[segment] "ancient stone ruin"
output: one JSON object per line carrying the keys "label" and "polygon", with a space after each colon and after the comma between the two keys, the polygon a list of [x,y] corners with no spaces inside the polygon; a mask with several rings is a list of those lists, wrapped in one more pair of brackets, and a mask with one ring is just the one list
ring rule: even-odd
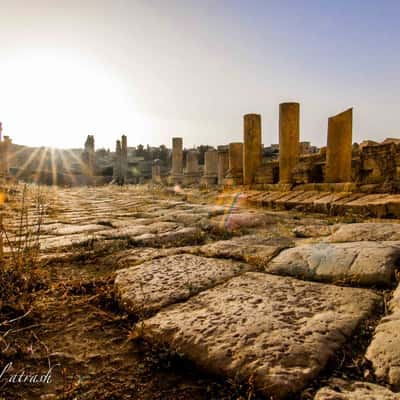
{"label": "ancient stone ruin", "polygon": [[8,179],[10,175],[9,173],[11,154],[11,148],[12,142],[9,136],[4,136],[3,138],[2,131],[2,125],[0,122],[0,181],[4,181]]}
{"label": "ancient stone ruin", "polygon": [[124,135],[122,135],[121,140],[116,140],[116,148],[114,165],[113,176],[114,181],[119,185],[124,185],[127,181],[127,173],[128,169],[127,156],[127,137]]}

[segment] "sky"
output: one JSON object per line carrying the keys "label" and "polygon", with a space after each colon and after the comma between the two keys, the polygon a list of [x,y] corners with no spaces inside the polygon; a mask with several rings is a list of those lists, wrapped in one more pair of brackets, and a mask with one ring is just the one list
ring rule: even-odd
{"label": "sky", "polygon": [[170,144],[173,136],[182,136],[186,148],[202,144],[216,145],[243,140],[243,114],[261,113],[264,145],[278,142],[279,102],[296,101],[301,104],[300,139],[321,146],[326,145],[328,117],[354,106],[353,142],[368,139],[380,141],[388,137],[400,137],[400,0],[273,0],[0,0],[0,120],[3,124],[3,134],[10,135],[14,143],[65,148],[82,147],[88,133],[95,135],[96,148],[114,148],[116,139],[123,134],[128,135],[128,146]]}

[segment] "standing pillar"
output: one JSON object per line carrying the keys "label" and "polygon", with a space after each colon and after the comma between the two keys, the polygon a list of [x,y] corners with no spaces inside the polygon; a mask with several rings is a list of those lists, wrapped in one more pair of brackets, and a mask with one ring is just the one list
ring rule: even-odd
{"label": "standing pillar", "polygon": [[121,140],[121,179],[124,184],[127,183],[128,162],[127,138],[127,136],[126,135],[122,135]]}
{"label": "standing pillar", "polygon": [[200,179],[200,172],[198,162],[198,152],[195,150],[190,150],[187,152],[186,163],[186,168],[184,174],[184,181],[183,179],[184,184],[189,185],[197,183],[199,183]]}
{"label": "standing pillar", "polygon": [[225,147],[227,146],[219,146],[218,149],[218,185],[223,185],[225,176],[226,176],[229,166],[229,155],[228,148]]}
{"label": "standing pillar", "polygon": [[155,183],[159,184],[162,182],[161,177],[161,173],[160,160],[154,160],[152,167],[152,179],[153,183]]}
{"label": "standing pillar", "polygon": [[325,182],[330,183],[351,182],[352,143],[352,129],[353,109],[351,108],[328,119],[328,137],[326,161]]}
{"label": "standing pillar", "polygon": [[248,114],[244,116],[244,136],[243,159],[243,183],[246,185],[253,183],[256,172],[261,165],[262,161],[261,124],[261,116],[258,114]]}
{"label": "standing pillar", "polygon": [[181,183],[183,178],[183,142],[182,138],[178,137],[174,137],[172,140],[172,162],[171,179],[171,183],[175,184],[176,183]]}
{"label": "standing pillar", "polygon": [[113,174],[113,179],[117,184],[122,185],[122,180],[121,161],[121,144],[120,140],[116,140],[116,151],[114,163]]}
{"label": "standing pillar", "polygon": [[243,185],[243,143],[237,142],[235,143],[230,143],[228,151],[229,167],[226,177],[224,180],[224,185],[228,186]]}
{"label": "standing pillar", "polygon": [[208,186],[217,184],[218,168],[218,152],[214,149],[212,149],[205,152],[204,174],[202,178],[202,183]]}
{"label": "standing pillar", "polygon": [[299,127],[300,107],[299,103],[282,103],[279,107],[279,178],[281,184],[287,184],[292,183],[292,172],[298,161],[300,148]]}
{"label": "standing pillar", "polygon": [[0,122],[0,178],[5,179],[9,178],[9,170],[10,154],[12,143],[12,142],[9,136],[2,136],[2,125]]}
{"label": "standing pillar", "polygon": [[95,154],[95,143],[93,135],[88,135],[84,145],[84,149],[82,155],[82,159],[84,167],[84,171],[83,172],[86,178],[86,182],[89,184],[93,184],[93,178],[95,174],[95,165],[96,161]]}

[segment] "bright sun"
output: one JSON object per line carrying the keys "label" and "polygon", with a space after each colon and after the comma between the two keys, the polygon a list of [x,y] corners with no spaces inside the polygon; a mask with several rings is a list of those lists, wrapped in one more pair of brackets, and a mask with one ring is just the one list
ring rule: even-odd
{"label": "bright sun", "polygon": [[25,53],[1,62],[0,71],[0,119],[6,128],[6,133],[11,135],[16,143],[31,145],[44,145],[58,147],[81,147],[86,135],[92,133],[117,136],[121,127],[132,126],[135,120],[135,105],[132,96],[125,91],[123,86],[115,76],[101,66],[85,63],[82,59],[58,54],[47,54]]}

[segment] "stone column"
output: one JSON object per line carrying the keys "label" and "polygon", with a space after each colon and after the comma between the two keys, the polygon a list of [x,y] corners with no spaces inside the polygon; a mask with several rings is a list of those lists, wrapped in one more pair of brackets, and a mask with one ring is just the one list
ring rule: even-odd
{"label": "stone column", "polygon": [[262,161],[261,118],[260,114],[248,114],[244,116],[244,135],[243,158],[243,183],[246,185],[253,183],[256,172],[261,165]]}
{"label": "stone column", "polygon": [[198,183],[200,179],[200,172],[198,162],[198,152],[195,150],[189,150],[187,153],[186,163],[186,167],[184,175],[184,179],[183,183],[188,185]]}
{"label": "stone column", "polygon": [[328,138],[326,159],[325,182],[330,183],[351,182],[352,146],[352,125],[353,109],[351,108],[328,119]]}
{"label": "stone column", "polygon": [[206,186],[213,185],[217,184],[218,168],[218,154],[217,150],[213,149],[212,149],[205,152],[204,174],[202,178],[202,183],[206,185]]}
{"label": "stone column", "polygon": [[123,184],[122,179],[121,160],[121,144],[120,140],[116,140],[116,151],[114,163],[113,174],[113,178],[116,184],[122,185]]}
{"label": "stone column", "polygon": [[299,103],[282,103],[279,107],[279,178],[281,184],[287,184],[292,183],[292,172],[298,161],[300,148],[299,127],[300,107]]}
{"label": "stone column", "polygon": [[228,186],[243,185],[243,143],[237,142],[235,143],[230,143],[229,146],[228,153],[229,163],[229,167],[228,172],[224,181],[224,185]]}
{"label": "stone column", "polygon": [[124,184],[127,183],[128,163],[128,158],[127,141],[127,137],[126,135],[122,135],[121,140],[121,179]]}
{"label": "stone column", "polygon": [[88,135],[84,145],[84,150],[82,154],[82,160],[85,167],[84,169],[85,169],[84,173],[87,177],[88,179],[88,183],[92,183],[92,178],[95,174],[95,147],[94,136],[92,135]]}
{"label": "stone column", "polygon": [[182,138],[178,137],[174,137],[172,140],[172,162],[171,179],[171,183],[175,184],[176,183],[181,183],[183,177],[182,172],[183,174],[183,142]]}
{"label": "stone column", "polygon": [[223,185],[225,177],[229,168],[229,152],[227,147],[225,146],[219,146],[218,149],[218,185]]}
{"label": "stone column", "polygon": [[10,158],[10,154],[11,150],[12,142],[9,136],[4,136],[3,140],[0,140],[0,176],[5,179],[9,177],[9,172],[10,164],[9,166]]}
{"label": "stone column", "polygon": [[161,169],[160,165],[159,160],[155,160],[153,163],[152,168],[152,179],[153,183],[157,183],[158,184],[162,182],[161,177]]}

